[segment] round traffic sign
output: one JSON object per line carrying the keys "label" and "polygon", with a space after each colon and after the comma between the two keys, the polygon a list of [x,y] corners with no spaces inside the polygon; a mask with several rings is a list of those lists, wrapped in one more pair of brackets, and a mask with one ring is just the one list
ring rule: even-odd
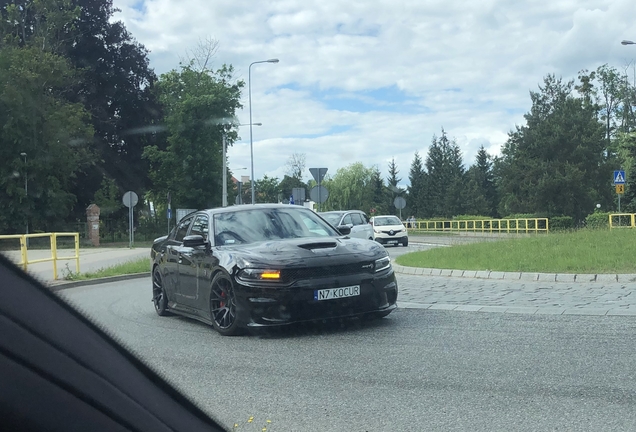
{"label": "round traffic sign", "polygon": [[311,200],[317,203],[324,203],[327,199],[329,195],[328,191],[325,187],[321,185],[322,186],[314,186],[310,191],[310,196]]}
{"label": "round traffic sign", "polygon": [[127,191],[123,196],[122,201],[125,206],[130,208],[136,206],[138,202],[138,198],[137,194],[133,191]]}
{"label": "round traffic sign", "polygon": [[406,204],[406,200],[402,197],[396,197],[394,200],[394,205],[397,209],[401,209],[405,208]]}

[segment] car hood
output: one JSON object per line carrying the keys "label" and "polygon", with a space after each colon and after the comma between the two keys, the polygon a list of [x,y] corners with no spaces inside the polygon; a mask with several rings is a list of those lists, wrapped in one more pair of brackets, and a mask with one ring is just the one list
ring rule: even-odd
{"label": "car hood", "polygon": [[269,241],[244,245],[218,247],[218,251],[222,262],[227,268],[237,266],[241,269],[248,267],[257,268],[261,267],[280,268],[292,268],[331,264],[344,264],[375,260],[387,255],[386,250],[380,245],[373,241],[346,237],[329,237],[325,238],[305,238]]}

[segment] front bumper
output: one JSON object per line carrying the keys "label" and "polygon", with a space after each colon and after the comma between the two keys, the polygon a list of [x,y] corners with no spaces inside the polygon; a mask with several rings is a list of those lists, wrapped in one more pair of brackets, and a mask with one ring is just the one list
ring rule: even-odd
{"label": "front bumper", "polygon": [[[325,277],[308,280],[300,280],[289,286],[283,287],[271,287],[247,286],[237,281],[236,290],[238,312],[244,326],[253,327],[278,326],[307,321],[317,321],[353,317],[376,312],[390,312],[396,308],[398,288],[394,272],[392,268],[377,275],[365,274]],[[351,286],[360,285],[360,295],[340,299],[314,300],[314,290]]]}
{"label": "front bumper", "polygon": [[404,241],[408,239],[408,234],[405,232],[401,233],[396,233],[392,235],[382,233],[374,235],[374,240],[379,243],[384,244],[400,244],[404,242]]}

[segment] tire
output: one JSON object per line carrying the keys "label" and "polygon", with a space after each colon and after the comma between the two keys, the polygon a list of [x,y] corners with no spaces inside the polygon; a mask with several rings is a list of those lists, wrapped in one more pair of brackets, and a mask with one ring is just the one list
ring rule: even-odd
{"label": "tire", "polygon": [[244,329],[240,327],[237,311],[236,299],[233,284],[231,279],[226,273],[218,272],[211,281],[210,302],[210,315],[213,327],[220,334],[224,336],[232,336],[239,335],[244,333]]}
{"label": "tire", "polygon": [[408,238],[406,238],[402,241],[402,245],[405,247],[409,246],[408,245]]}
{"label": "tire", "polygon": [[166,294],[162,276],[158,266],[155,266],[153,270],[152,280],[153,290],[153,302],[155,309],[156,313],[160,316],[166,316],[170,315],[168,307],[168,300]]}

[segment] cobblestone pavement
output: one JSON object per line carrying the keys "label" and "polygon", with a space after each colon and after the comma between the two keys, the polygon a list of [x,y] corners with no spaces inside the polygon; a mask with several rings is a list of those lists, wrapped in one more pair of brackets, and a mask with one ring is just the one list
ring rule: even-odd
{"label": "cobblestone pavement", "polygon": [[499,279],[485,279],[473,277],[444,276],[414,275],[401,273],[396,268],[399,290],[398,306],[405,308],[415,308],[481,312],[494,312],[536,314],[616,315],[636,315],[636,283],[626,278],[624,282],[617,281],[616,274],[606,282],[603,277],[593,281],[563,282],[534,280],[530,281],[520,280],[517,273],[517,280]]}

